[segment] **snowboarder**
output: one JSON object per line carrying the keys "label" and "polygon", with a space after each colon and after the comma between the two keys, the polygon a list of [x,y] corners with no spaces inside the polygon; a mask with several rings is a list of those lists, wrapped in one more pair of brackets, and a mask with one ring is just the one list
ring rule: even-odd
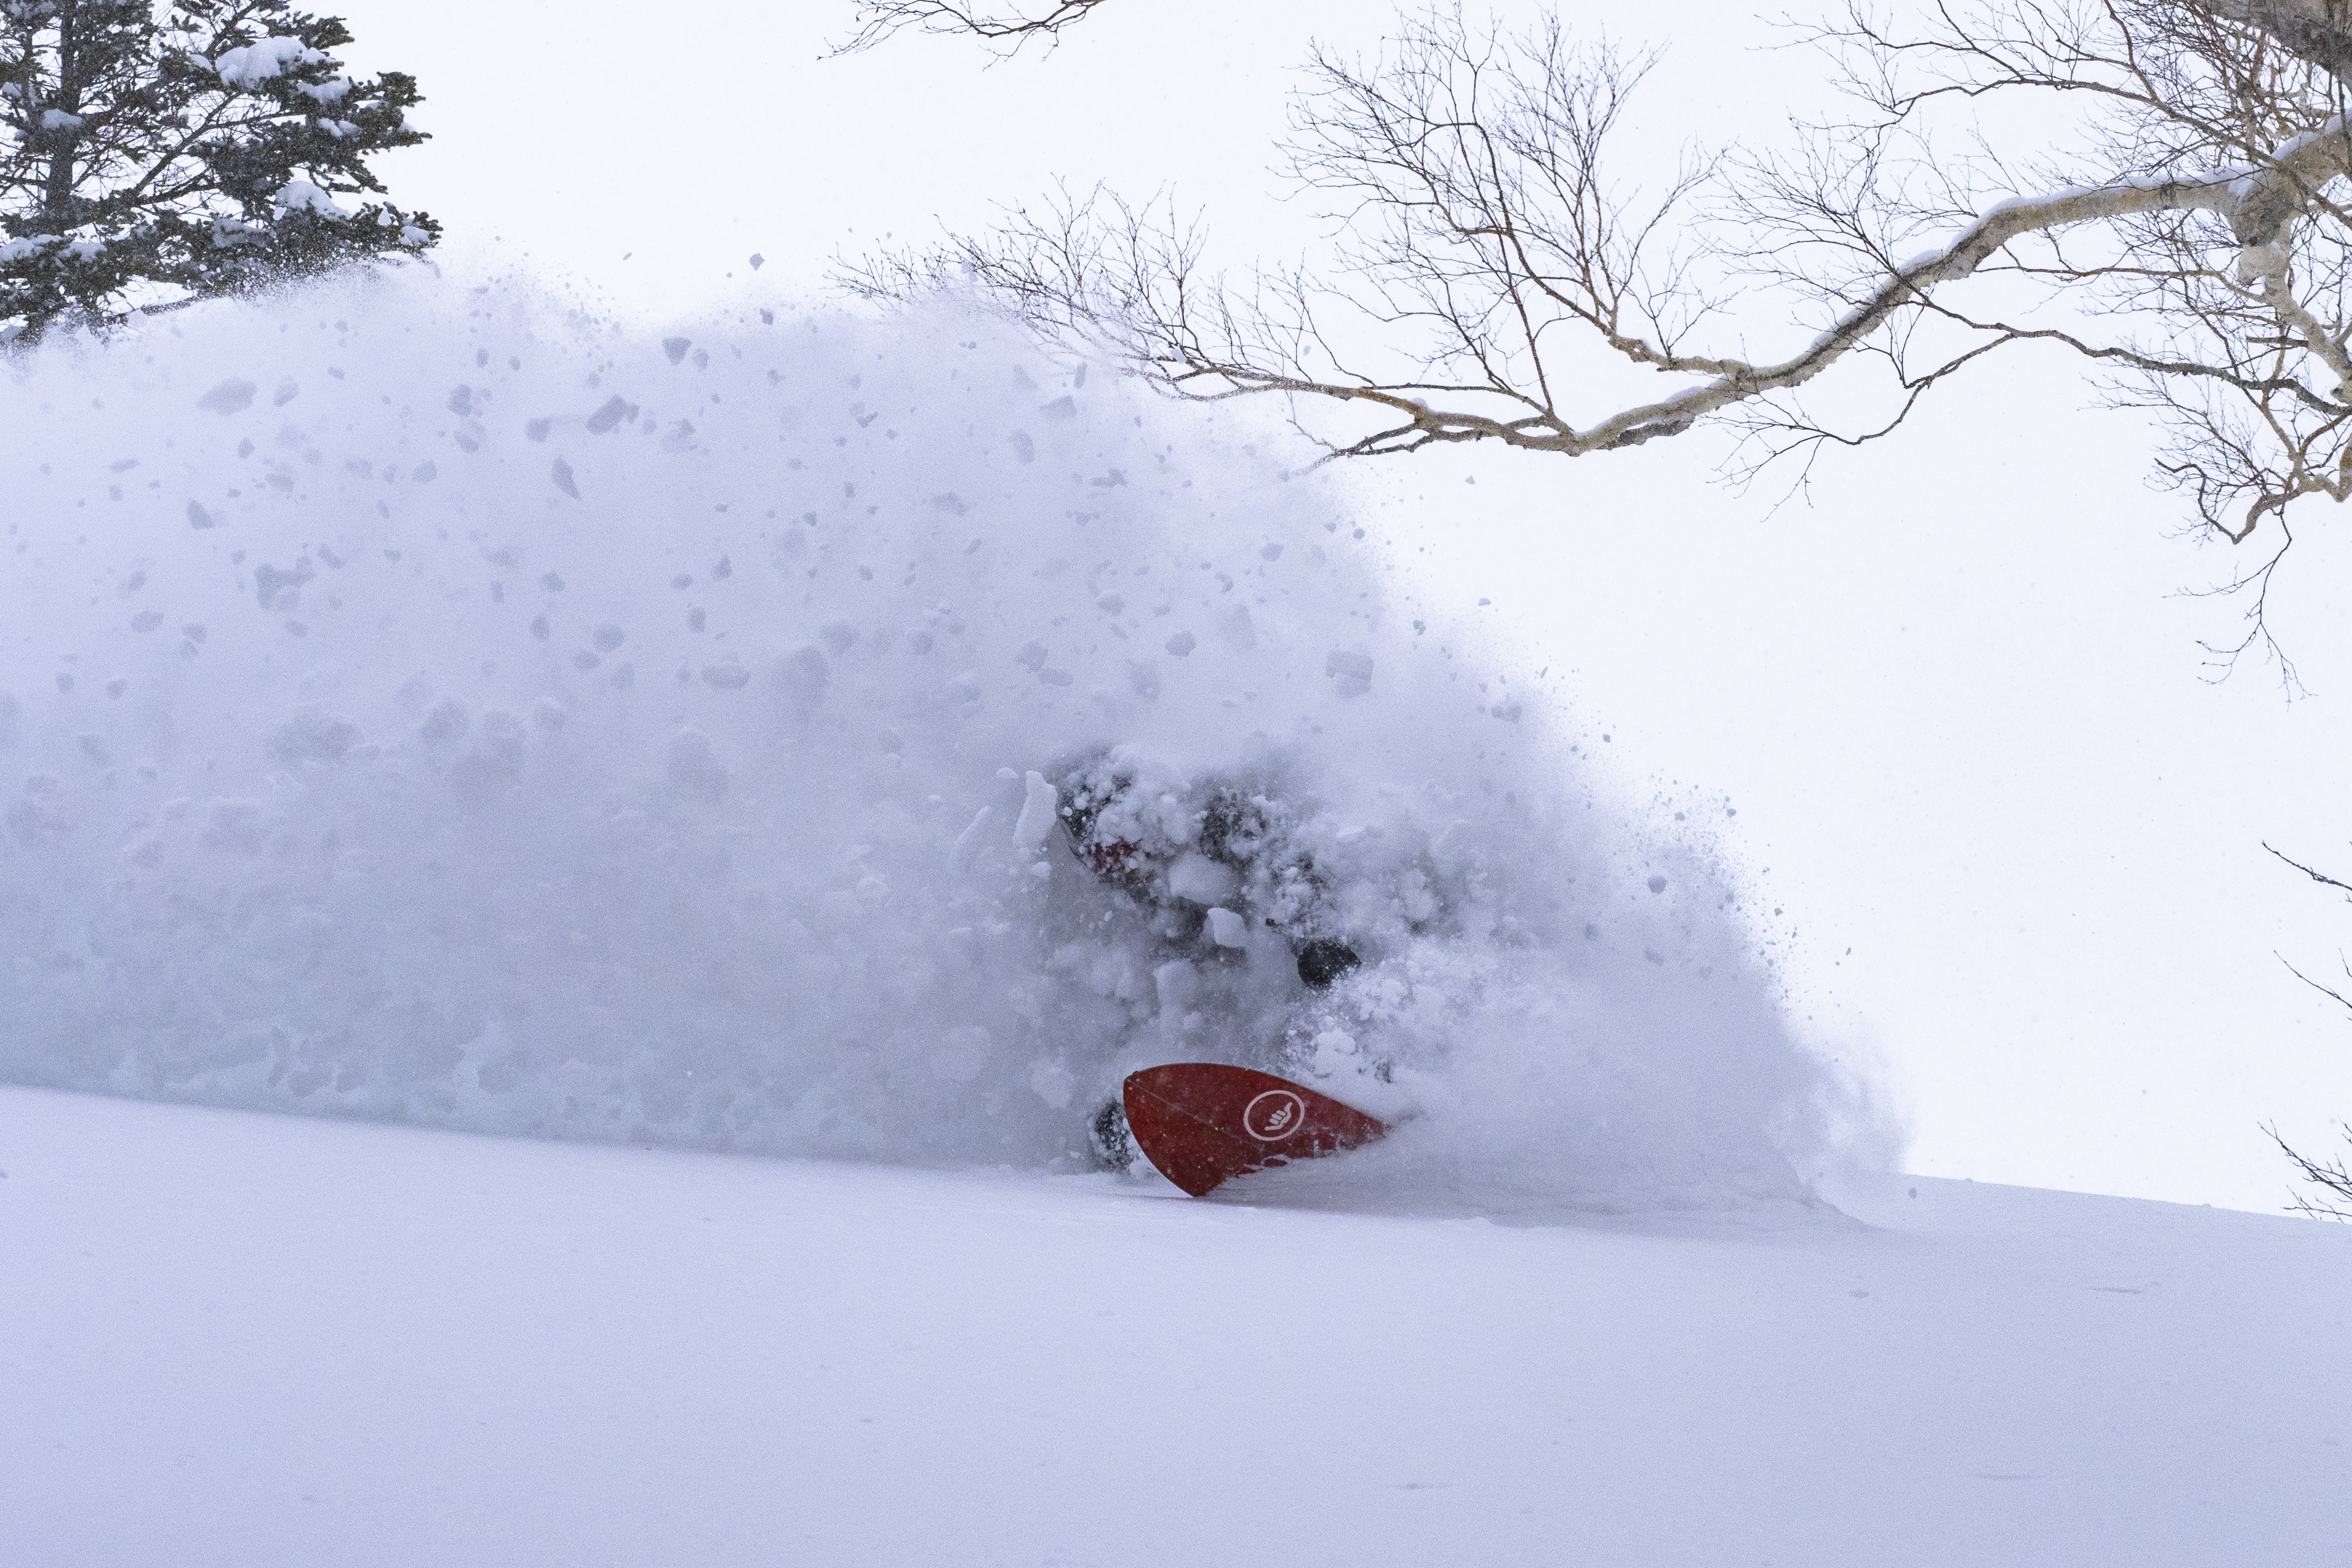
{"label": "snowboarder", "polygon": [[[1315,1037],[1304,1005],[1361,963],[1361,952],[1344,929],[1328,878],[1299,838],[1295,805],[1275,787],[1272,769],[1254,777],[1160,778],[1132,754],[1108,751],[1055,770],[1056,814],[1072,852],[1112,899],[1095,919],[1139,949],[1150,968],[1158,1003],[1155,1024],[1167,1044],[1293,1072],[1313,1053]],[[1134,1155],[1120,1102],[1114,1097],[1089,1118],[1089,1143],[1098,1164],[1125,1169]]]}

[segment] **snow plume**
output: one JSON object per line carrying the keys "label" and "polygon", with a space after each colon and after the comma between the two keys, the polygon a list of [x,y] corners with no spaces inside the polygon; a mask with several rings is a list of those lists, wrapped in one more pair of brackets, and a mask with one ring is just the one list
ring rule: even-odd
{"label": "snow plume", "polygon": [[[1727,889],[1705,862],[1595,804],[1546,713],[1490,705],[1456,659],[1396,612],[1338,492],[1205,442],[1198,419],[963,319],[877,326],[783,310],[639,337],[499,285],[470,290],[421,279],[190,312],[104,346],[51,345],[0,386],[8,429],[0,671],[0,1075],[20,1082],[520,1132],[928,1163],[1079,1163],[1090,1113],[1136,1066],[1192,1058],[1276,1064],[1402,1124],[1389,1143],[1318,1173],[1601,1208],[1802,1195],[1801,1168],[1836,1140],[1829,1079],[1784,1031]],[[1203,801],[1246,798],[1274,812],[1321,920],[1361,961],[1312,991],[1280,937],[1221,908],[1220,868],[1187,863],[1150,897],[1081,853],[1056,784],[1090,766],[1175,841],[1202,832]]]}

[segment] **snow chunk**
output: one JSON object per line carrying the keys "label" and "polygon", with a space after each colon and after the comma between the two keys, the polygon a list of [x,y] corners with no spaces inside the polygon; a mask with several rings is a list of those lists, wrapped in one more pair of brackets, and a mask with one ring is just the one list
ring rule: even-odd
{"label": "snow chunk", "polygon": [[1040,1057],[1033,1064],[1029,1078],[1031,1087],[1039,1099],[1055,1110],[1065,1110],[1070,1104],[1076,1082],[1062,1058]]}
{"label": "snow chunk", "polygon": [[314,762],[331,763],[342,762],[362,739],[358,727],[346,718],[314,708],[303,710],[271,731],[268,743],[268,754],[281,763]]}
{"label": "snow chunk", "polygon": [[1024,805],[1013,830],[1015,847],[1024,852],[1034,852],[1042,847],[1056,819],[1057,797],[1054,787],[1034,769],[1025,773]]}
{"label": "snow chunk", "polygon": [[1337,680],[1337,693],[1343,698],[1358,697],[1370,691],[1375,663],[1370,657],[1341,651],[1332,651],[1326,659],[1326,677]]}
{"label": "snow chunk", "polygon": [[950,866],[961,868],[968,864],[981,842],[982,830],[994,816],[993,807],[982,806],[954,841],[950,848],[949,858]]}
{"label": "snow chunk", "polygon": [[241,412],[252,404],[258,391],[257,384],[243,379],[230,378],[217,383],[197,399],[197,406],[214,413],[226,415]]}
{"label": "snow chunk", "polygon": [[781,674],[785,689],[795,705],[803,709],[813,709],[823,703],[831,678],[830,665],[824,652],[813,645],[804,645],[789,655],[782,662]]}
{"label": "snow chunk", "polygon": [[730,786],[730,772],[719,759],[710,740],[701,731],[689,727],[677,731],[669,744],[666,770],[667,781],[679,793],[715,805],[725,799]]}
{"label": "snow chunk", "polygon": [[1200,975],[1191,963],[1179,959],[1158,966],[1152,972],[1156,999],[1162,1014],[1180,1018],[1199,999]]}
{"label": "snow chunk", "polygon": [[1232,868],[1196,853],[1184,856],[1168,872],[1168,886],[1172,896],[1203,905],[1217,904],[1231,897],[1237,885],[1237,876]]}

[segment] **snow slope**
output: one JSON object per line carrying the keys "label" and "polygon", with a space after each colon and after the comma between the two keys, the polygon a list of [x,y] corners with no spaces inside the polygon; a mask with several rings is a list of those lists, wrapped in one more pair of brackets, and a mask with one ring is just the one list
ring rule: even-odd
{"label": "snow slope", "polygon": [[2352,1562],[2352,1231],[2281,1218],[1925,1180],[1843,1195],[1850,1213],[1769,1203],[1706,1219],[1604,1221],[1545,1212],[1406,1216],[1292,1207],[1288,1171],[1210,1202],[1116,1178],[938,1172],[510,1140],[6,1089],[0,1102],[0,1562],[53,1568],[321,1568],[325,1565],[1369,1563],[2246,1565]]}

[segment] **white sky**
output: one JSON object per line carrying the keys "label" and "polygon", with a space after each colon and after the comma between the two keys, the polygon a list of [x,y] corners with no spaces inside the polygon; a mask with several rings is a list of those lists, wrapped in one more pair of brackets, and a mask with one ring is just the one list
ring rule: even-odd
{"label": "white sky", "polygon": [[[2352,878],[2352,552],[2313,513],[2273,611],[2315,695],[2290,707],[2259,667],[2217,688],[2203,681],[2198,638],[2234,639],[2235,609],[2173,594],[2228,575],[2232,557],[2176,538],[2178,505],[2146,489],[2147,445],[2131,417],[2090,410],[2090,388],[2060,359],[2022,360],[1944,397],[1898,438],[1822,465],[1807,504],[1709,484],[1716,449],[1684,441],[1580,459],[1469,449],[1358,468],[1351,479],[1413,591],[1445,614],[1488,616],[1527,678],[1544,668],[1615,756],[1629,793],[1675,780],[1729,795],[1741,812],[1727,847],[1802,932],[1796,1012],[1834,1053],[1878,1061],[1916,1135],[1910,1164],[1921,1173],[2259,1208],[2284,1201],[2286,1171],[2257,1123],[2318,1148],[2352,1107],[2352,1023],[2284,972],[2274,950],[2316,975],[2352,942],[2352,912],[2263,853],[2262,840]],[[1139,195],[1167,181],[1210,206],[1227,258],[1300,244],[1307,214],[1276,203],[1271,153],[1290,72],[1310,37],[1369,50],[1391,12],[1332,0],[1118,0],[1049,55],[996,64],[974,43],[908,37],[847,61],[818,58],[850,26],[852,0],[676,0],[657,12],[592,0],[560,10],[424,0],[348,0],[352,65],[415,74],[433,143],[383,161],[395,198],[443,219],[450,268],[520,267],[587,285],[624,313],[682,317],[742,293],[814,300],[835,253],[983,221],[991,205],[1106,177]],[[1803,53],[1769,53],[1746,4],[1675,7],[1669,36],[1592,6],[1570,19],[1671,48],[1650,90],[1659,144],[1773,136],[1814,69]]]}

